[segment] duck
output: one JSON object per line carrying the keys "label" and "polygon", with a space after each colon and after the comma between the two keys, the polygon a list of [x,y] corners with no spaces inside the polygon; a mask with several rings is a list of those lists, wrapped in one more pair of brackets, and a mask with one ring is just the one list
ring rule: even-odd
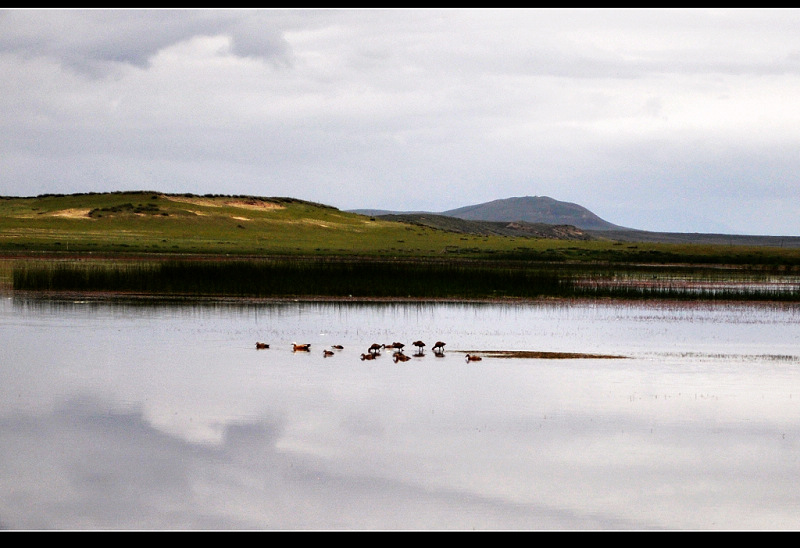
{"label": "duck", "polygon": [[334,355],[334,352],[330,350],[326,349],[324,349],[323,352],[323,356],[326,357]]}
{"label": "duck", "polygon": [[466,354],[466,360],[467,362],[472,361],[481,361],[482,359],[481,357],[476,355]]}
{"label": "duck", "polygon": [[338,345],[332,345],[332,348],[339,350],[342,350],[344,347],[342,345],[336,344]]}
{"label": "duck", "polygon": [[255,343],[256,349],[267,349],[269,348],[269,344],[260,342],[257,342]]}
{"label": "duck", "polygon": [[367,360],[373,360],[375,359],[375,355],[371,353],[365,353],[367,354],[362,353],[361,355],[361,359],[362,361]]}
{"label": "duck", "polygon": [[393,356],[394,361],[396,364],[399,360],[405,362],[411,360],[411,357],[408,356],[401,352],[396,352]]}
{"label": "duck", "polygon": [[303,344],[292,343],[293,349],[293,351],[297,352],[298,351],[306,351],[306,352],[310,351],[310,343],[304,344]]}

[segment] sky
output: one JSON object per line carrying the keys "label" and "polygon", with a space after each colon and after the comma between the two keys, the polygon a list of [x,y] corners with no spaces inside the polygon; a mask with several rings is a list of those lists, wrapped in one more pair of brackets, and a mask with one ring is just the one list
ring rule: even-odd
{"label": "sky", "polygon": [[642,230],[800,236],[800,9],[393,9],[0,9],[0,196],[131,190],[292,197],[322,203],[345,210],[361,208],[437,212],[515,196],[545,196],[582,205],[608,222]]}

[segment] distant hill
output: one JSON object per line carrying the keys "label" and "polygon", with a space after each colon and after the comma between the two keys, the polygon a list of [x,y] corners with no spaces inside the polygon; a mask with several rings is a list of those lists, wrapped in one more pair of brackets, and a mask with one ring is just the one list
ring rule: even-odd
{"label": "distant hill", "polygon": [[393,220],[455,232],[475,234],[539,237],[573,240],[595,239],[628,242],[766,246],[792,248],[800,248],[800,237],[687,233],[652,232],[619,226],[604,220],[583,206],[546,197],[527,196],[496,200],[437,213],[420,211],[410,212],[370,209],[351,210],[350,212],[388,220]]}
{"label": "distant hill", "polygon": [[527,196],[502,199],[440,212],[403,212],[383,210],[355,210],[351,212],[374,216],[395,215],[438,215],[457,218],[470,221],[513,222],[554,225],[570,225],[583,230],[630,230],[604,220],[584,207],[574,203],[559,201],[549,197]]}
{"label": "distant hill", "polygon": [[625,230],[625,227],[615,225],[602,219],[584,207],[574,203],[559,201],[549,197],[528,196],[494,200],[489,202],[445,211],[441,214],[468,220],[497,221],[513,222],[518,221],[559,225],[572,225],[580,229],[593,230]]}

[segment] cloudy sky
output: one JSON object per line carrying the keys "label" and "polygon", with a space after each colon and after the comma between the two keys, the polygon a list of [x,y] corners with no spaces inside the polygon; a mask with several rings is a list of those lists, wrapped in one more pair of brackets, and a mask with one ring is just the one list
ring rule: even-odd
{"label": "cloudy sky", "polygon": [[546,196],[583,205],[609,222],[645,230],[800,235],[800,10],[451,9],[311,10],[3,10],[0,14],[0,196],[121,190],[289,196],[345,208],[440,211],[512,196]]}

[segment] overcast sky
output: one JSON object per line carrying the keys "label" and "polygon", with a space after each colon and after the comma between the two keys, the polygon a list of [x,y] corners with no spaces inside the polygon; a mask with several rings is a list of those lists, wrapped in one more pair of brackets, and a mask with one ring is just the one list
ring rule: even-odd
{"label": "overcast sky", "polygon": [[545,196],[582,205],[609,222],[644,230],[800,235],[800,10],[451,9],[315,10],[3,10],[0,14],[0,195],[14,196],[97,191],[130,190],[297,197],[345,209],[364,208],[440,211],[513,196]]}

